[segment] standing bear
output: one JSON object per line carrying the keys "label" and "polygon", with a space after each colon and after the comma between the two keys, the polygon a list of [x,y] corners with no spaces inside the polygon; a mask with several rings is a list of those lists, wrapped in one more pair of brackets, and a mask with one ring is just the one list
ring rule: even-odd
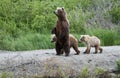
{"label": "standing bear", "polygon": [[100,39],[95,36],[83,35],[81,35],[80,38],[80,42],[82,42],[86,44],[87,48],[84,53],[89,54],[90,52],[91,47],[95,47],[95,53],[99,53],[98,52],[99,49],[101,54],[103,49],[100,47]]}
{"label": "standing bear", "polygon": [[[80,51],[78,49],[78,42],[76,38],[71,34],[69,34],[69,39],[70,43],[69,41],[70,45],[69,48],[71,48],[71,47],[76,51],[75,55],[79,55]],[[51,42],[55,42],[56,45],[57,39],[56,37],[55,34],[52,34],[51,37]],[[63,49],[62,51],[61,49],[62,53],[64,53]]]}
{"label": "standing bear", "polygon": [[54,12],[54,13],[57,17],[58,18],[56,22],[55,29],[56,27],[56,31],[55,34],[57,38],[57,41],[55,47],[56,51],[56,55],[58,55],[62,54],[61,50],[62,48],[65,52],[65,56],[68,56],[70,52],[69,43],[69,24],[67,19],[67,15],[64,8],[62,8],[58,7]]}

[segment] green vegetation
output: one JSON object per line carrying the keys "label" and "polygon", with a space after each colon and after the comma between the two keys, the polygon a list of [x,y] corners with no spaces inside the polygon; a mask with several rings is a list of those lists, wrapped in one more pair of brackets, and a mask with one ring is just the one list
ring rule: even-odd
{"label": "green vegetation", "polygon": [[120,73],[120,60],[118,60],[117,63],[117,68]]}
{"label": "green vegetation", "polygon": [[[83,67],[83,68],[84,69],[80,70],[80,74],[76,75],[73,74],[75,73],[68,71],[64,72],[66,71],[62,70],[59,68],[57,70],[55,68],[54,70],[51,68],[45,71],[49,71],[48,72],[44,74],[46,75],[40,76],[40,75],[36,73],[36,74],[32,76],[28,76],[25,72],[25,74],[20,76],[20,78],[69,78],[67,77],[74,78],[72,77],[77,78],[120,78],[120,74],[116,74],[115,76],[110,75],[110,73],[109,72],[105,73],[107,72],[105,71],[101,68],[95,68],[94,71],[90,72],[90,70],[89,72],[87,67]],[[11,73],[2,72],[0,75],[0,78],[14,78],[15,76]],[[53,74],[53,72],[56,70],[56,73]],[[69,76],[65,74],[68,73],[69,73]],[[73,70],[71,69],[71,71],[75,71]]]}
{"label": "green vegetation", "polygon": [[12,74],[9,73],[9,74],[5,72],[3,72],[0,74],[0,78],[12,78]]}
{"label": "green vegetation", "polygon": [[[120,26],[119,28],[120,20],[120,9],[119,5],[120,1],[118,0],[62,0],[64,1],[58,0],[0,0],[0,48],[2,50],[14,50],[12,51],[21,50],[26,50],[43,49],[54,48],[54,43],[53,45],[50,41],[50,31],[54,26],[57,18],[53,13],[53,12],[56,8],[57,7],[65,7],[65,9],[67,13],[70,24],[70,33],[75,35],[78,40],[80,36],[80,34],[87,34],[94,35],[98,36],[101,40],[103,46],[114,45],[120,45]],[[79,47],[83,45],[79,43]]]}
{"label": "green vegetation", "polygon": [[120,78],[120,59],[118,60],[117,61],[117,69],[118,73],[117,78]]}
{"label": "green vegetation", "polygon": [[84,67],[80,72],[79,76],[77,77],[81,78],[85,78],[90,77],[90,75],[87,67]]}
{"label": "green vegetation", "polygon": [[100,29],[97,28],[95,29],[91,28],[93,29],[88,29],[88,30],[87,34],[94,35],[98,37],[99,39],[100,37],[101,43],[103,46],[115,45],[116,38],[117,40],[118,38],[117,39],[118,35],[115,30],[116,29],[110,29],[112,30],[108,29],[104,29],[98,28]]}

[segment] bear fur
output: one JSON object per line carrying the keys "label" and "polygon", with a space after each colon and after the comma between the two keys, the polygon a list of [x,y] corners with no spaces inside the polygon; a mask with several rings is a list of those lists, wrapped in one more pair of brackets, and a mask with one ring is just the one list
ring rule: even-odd
{"label": "bear fur", "polygon": [[[76,51],[75,55],[79,55],[80,51],[78,49],[78,42],[76,38],[71,34],[69,34],[69,41],[70,45],[69,48],[71,48],[71,47]],[[55,34],[52,34],[51,37],[51,42],[55,42],[56,45],[57,39],[56,37]],[[62,53],[64,53],[63,49],[62,51],[61,49]]]}
{"label": "bear fur", "polygon": [[83,35],[81,35],[80,38],[80,42],[82,42],[86,44],[87,48],[84,53],[89,54],[90,52],[91,47],[95,47],[95,52],[93,53],[98,53],[98,51],[99,49],[101,54],[103,49],[100,47],[100,39],[95,36]]}
{"label": "bear fur", "polygon": [[57,38],[56,47],[55,46],[56,52],[57,54],[55,55],[59,55],[62,54],[61,51],[62,48],[65,52],[65,56],[68,56],[70,52],[69,43],[69,24],[67,18],[66,13],[64,8],[60,8],[58,7],[54,12],[54,13],[58,18],[56,22],[55,29],[55,31],[56,29],[55,34]]}
{"label": "bear fur", "polygon": [[55,27],[51,30],[51,34],[56,34],[56,27]]}

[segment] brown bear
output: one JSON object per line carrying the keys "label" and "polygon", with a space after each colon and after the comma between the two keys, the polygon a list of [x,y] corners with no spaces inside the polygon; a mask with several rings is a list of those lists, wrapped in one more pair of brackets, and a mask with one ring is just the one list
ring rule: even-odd
{"label": "brown bear", "polygon": [[80,38],[80,42],[82,42],[86,44],[87,48],[84,53],[85,53],[89,54],[90,52],[91,47],[95,47],[95,53],[94,51],[95,54],[99,52],[98,51],[99,49],[101,54],[103,49],[100,47],[100,39],[95,36],[83,35],[81,35]]}
{"label": "brown bear", "polygon": [[[71,34],[69,34],[69,39],[70,43],[69,41],[70,45],[69,48],[71,48],[71,47],[76,51],[75,55],[79,55],[80,51],[78,49],[78,42],[76,38]],[[57,39],[56,37],[55,34],[52,34],[51,37],[51,42],[55,42],[56,45]],[[62,51],[61,49],[62,53],[64,53],[63,49]]]}
{"label": "brown bear", "polygon": [[58,18],[56,22],[55,29],[56,27],[55,31],[56,30],[55,34],[57,38],[56,47],[55,46],[56,52],[57,54],[55,55],[59,55],[62,54],[61,51],[62,48],[65,52],[65,56],[68,56],[70,52],[69,43],[69,23],[68,22],[66,13],[64,8],[60,8],[58,7],[54,12],[54,13]]}

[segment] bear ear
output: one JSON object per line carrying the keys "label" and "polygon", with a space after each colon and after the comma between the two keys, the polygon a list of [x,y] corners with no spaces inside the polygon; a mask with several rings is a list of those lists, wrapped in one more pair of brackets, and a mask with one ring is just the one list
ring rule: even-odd
{"label": "bear ear", "polygon": [[62,7],[62,10],[64,10],[64,7]]}
{"label": "bear ear", "polygon": [[82,37],[83,38],[85,38],[84,34]]}
{"label": "bear ear", "polygon": [[85,35],[80,35],[80,37],[83,37]]}

